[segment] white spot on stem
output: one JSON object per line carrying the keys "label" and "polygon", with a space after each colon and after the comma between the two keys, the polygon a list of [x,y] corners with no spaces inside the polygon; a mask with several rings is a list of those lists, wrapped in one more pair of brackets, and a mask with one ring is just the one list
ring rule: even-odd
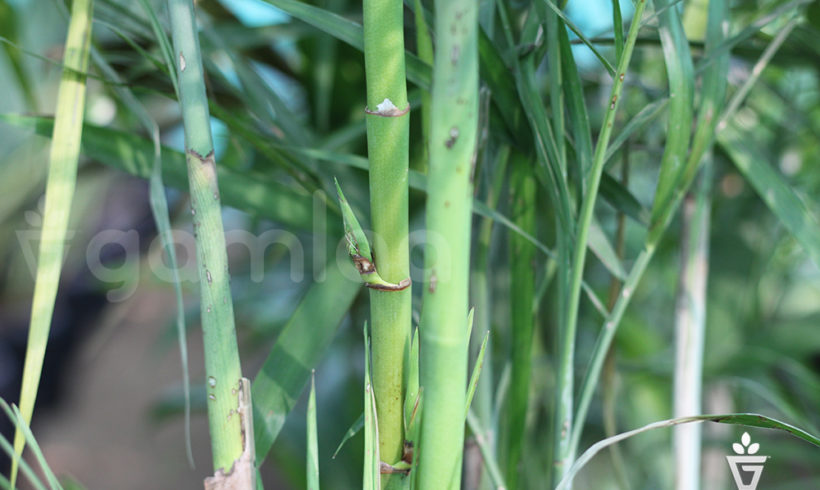
{"label": "white spot on stem", "polygon": [[184,72],[186,68],[186,63],[185,58],[182,52],[180,52],[179,55],[179,64],[180,72]]}

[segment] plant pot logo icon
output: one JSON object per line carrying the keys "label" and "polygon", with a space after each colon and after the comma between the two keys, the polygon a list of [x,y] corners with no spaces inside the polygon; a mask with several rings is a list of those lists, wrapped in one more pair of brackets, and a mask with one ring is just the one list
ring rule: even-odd
{"label": "plant pot logo icon", "polygon": [[748,433],[744,432],[741,438],[741,443],[734,442],[732,446],[735,455],[726,456],[731,471],[738,490],[756,490],[758,484],[766,461],[769,456],[761,455],[757,455],[759,448],[759,443],[752,443]]}

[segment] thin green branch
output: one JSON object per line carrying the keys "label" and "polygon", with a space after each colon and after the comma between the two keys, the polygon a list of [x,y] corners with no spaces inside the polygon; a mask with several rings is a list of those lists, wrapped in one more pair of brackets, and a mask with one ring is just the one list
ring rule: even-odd
{"label": "thin green branch", "polygon": [[557,441],[554,460],[555,472],[552,481],[557,482],[562,478],[574,458],[574,450],[570,442],[573,425],[572,417],[574,389],[574,354],[579,302],[590,227],[605,161],[606,151],[612,132],[614,121],[626,74],[640,26],[640,20],[646,5],[645,0],[641,0],[636,4],[633,19],[624,47],[623,54],[619,62],[604,118],[601,132],[596,146],[591,169],[578,218],[575,245],[573,253],[566,323],[563,327],[559,349],[559,367],[556,417]]}

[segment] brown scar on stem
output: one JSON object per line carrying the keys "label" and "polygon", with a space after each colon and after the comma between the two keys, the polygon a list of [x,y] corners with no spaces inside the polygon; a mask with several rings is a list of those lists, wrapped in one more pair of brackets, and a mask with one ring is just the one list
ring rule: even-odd
{"label": "brown scar on stem", "polygon": [[[356,268],[360,275],[366,275],[373,274],[377,272],[375,265],[368,259],[358,254],[350,254],[351,258]],[[369,288],[384,291],[400,291],[405,289],[411,285],[411,278],[405,278],[397,284],[385,284],[364,282],[365,286]]]}
{"label": "brown scar on stem", "polygon": [[454,126],[449,131],[448,139],[445,142],[445,146],[449,149],[453,147],[457,140],[459,136],[459,131],[458,127]]}
{"label": "brown scar on stem", "polygon": [[411,278],[405,278],[397,284],[383,284],[369,283],[365,283],[365,286],[369,288],[384,291],[400,291],[405,289],[411,285]]}
{"label": "brown scar on stem", "polygon": [[198,159],[202,164],[206,164],[211,163],[209,164],[215,165],[214,151],[212,148],[209,153],[203,157],[203,156],[194,150],[189,148],[187,151],[188,154]]}
{"label": "brown scar on stem", "polygon": [[403,450],[402,459],[405,463],[412,464],[413,457],[414,453],[414,446],[413,442],[409,440],[405,440],[403,446]]}
{"label": "brown scar on stem", "polygon": [[205,478],[204,483],[205,490],[229,490],[252,489],[256,487],[255,449],[253,437],[253,421],[251,395],[251,382],[246,378],[240,378],[239,383],[238,407],[234,413],[240,416],[240,429],[243,442],[243,450],[239,458],[234,461],[230,469],[226,472],[224,468],[219,468],[213,476]]}
{"label": "brown scar on stem", "polygon": [[409,474],[410,470],[409,468],[405,469],[400,469],[393,466],[389,464],[384,462],[380,462],[380,474],[401,474],[405,475]]}
{"label": "brown scar on stem", "polygon": [[351,256],[351,257],[357,270],[360,274],[369,274],[375,272],[376,268],[372,262],[366,258],[357,254],[351,255]]}
{"label": "brown scar on stem", "polygon": [[437,277],[435,273],[436,272],[433,272],[430,277],[428,289],[430,293],[434,293],[436,289],[437,283]]}

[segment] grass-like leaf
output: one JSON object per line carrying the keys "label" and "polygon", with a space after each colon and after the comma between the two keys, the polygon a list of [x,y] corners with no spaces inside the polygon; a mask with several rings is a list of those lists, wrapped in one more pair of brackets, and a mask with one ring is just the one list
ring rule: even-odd
{"label": "grass-like leaf", "polygon": [[[253,381],[254,423],[257,465],[262,463],[280,432],[286,419],[309,380],[311,369],[316,367],[330,344],[341,321],[347,313],[360,288],[348,278],[348,274],[356,274],[349,264],[332,261],[326,269],[324,281],[312,285],[279,336],[276,343]],[[346,275],[341,267],[349,268]]]}
{"label": "grass-like leaf", "polygon": [[365,437],[363,479],[363,490],[381,490],[381,463],[379,453],[379,446],[378,425],[376,409],[376,402],[371,381],[370,342],[366,322],[364,326],[365,354],[364,399],[364,429]]}
{"label": "grass-like leaf", "polygon": [[729,126],[718,135],[718,142],[726,151],[736,167],[779,220],[804,248],[806,252],[816,265],[820,266],[820,222],[817,217],[816,211],[811,209],[808,204],[785,180],[780,173],[776,171],[761,157],[766,154],[756,147],[752,136]]}
{"label": "grass-like leaf", "polygon": [[[88,69],[92,23],[93,2],[89,0],[78,0],[73,3],[65,49],[64,63],[57,100],[46,190],[45,206],[28,340],[20,396],[20,408],[24,423],[30,423],[34,408],[62,265],[69,215],[75,187],[82,129],[82,122],[85,106],[86,86],[84,74]],[[17,430],[14,439],[15,452],[21,456],[25,441],[22,431]],[[12,462],[10,484],[14,487],[19,459],[15,457]]]}
{"label": "grass-like leaf", "polygon": [[319,467],[318,444],[317,417],[315,387],[315,369],[311,375],[311,382],[308,402],[307,415],[307,462],[306,466],[307,478],[307,490],[319,490]]}
{"label": "grass-like leaf", "polygon": [[557,490],[570,488],[574,478],[581,469],[601,450],[611,445],[634,436],[654,429],[671,427],[675,425],[708,421],[717,423],[782,430],[787,432],[816,446],[820,447],[820,438],[794,426],[763,415],[747,413],[738,413],[723,415],[706,415],[687,417],[683,417],[655,422],[634,430],[622,433],[595,443],[576,460],[558,486]]}

